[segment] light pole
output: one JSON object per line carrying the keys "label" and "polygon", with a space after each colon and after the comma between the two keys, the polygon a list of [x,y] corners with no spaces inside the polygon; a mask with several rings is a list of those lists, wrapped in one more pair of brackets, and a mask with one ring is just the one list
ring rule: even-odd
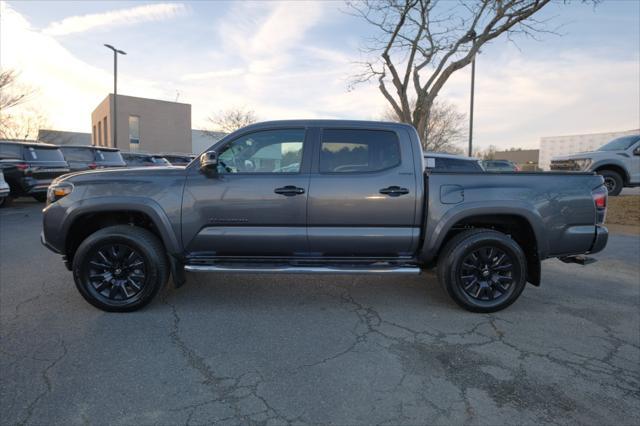
{"label": "light pole", "polygon": [[473,153],[472,154],[473,132],[473,125],[474,103],[475,76],[475,71],[476,55],[474,54],[471,65],[472,65],[471,70],[470,108],[470,112],[469,116],[470,120],[469,125],[469,131],[468,152],[468,156],[471,157]]}
{"label": "light pole", "polygon": [[[474,106],[475,72],[475,67],[476,53],[474,53],[472,58],[471,65],[472,65],[471,72],[470,102],[469,127],[468,154],[471,157],[473,153],[472,151],[473,135],[473,120]],[[462,41],[472,43],[471,49],[473,49],[473,43],[475,40],[477,35],[475,31],[472,29],[463,37]]]}
{"label": "light pole", "polygon": [[112,126],[113,146],[117,148],[117,55],[119,54],[126,55],[126,52],[117,49],[111,45],[105,43],[104,46],[110,49],[114,52],[114,102],[113,107]]}

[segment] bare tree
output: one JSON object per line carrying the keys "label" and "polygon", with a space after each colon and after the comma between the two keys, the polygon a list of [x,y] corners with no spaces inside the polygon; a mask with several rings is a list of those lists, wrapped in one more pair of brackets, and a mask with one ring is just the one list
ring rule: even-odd
{"label": "bare tree", "polygon": [[6,139],[35,139],[40,128],[46,125],[47,121],[43,114],[36,109],[23,105],[29,102],[37,91],[31,87],[20,84],[18,80],[19,74],[17,71],[9,69],[0,71],[0,137]]}
{"label": "bare tree", "polygon": [[460,0],[456,2],[432,0],[354,0],[346,2],[350,11],[376,28],[378,34],[366,43],[365,52],[376,57],[363,63],[364,69],[362,73],[354,77],[353,84],[377,80],[379,89],[401,121],[415,126],[422,137],[431,137],[428,131],[428,116],[440,91],[452,74],[469,64],[483,45],[503,35],[507,37],[520,33],[534,37],[541,32],[550,32],[545,29],[545,22],[532,17],[548,4],[551,0]]}
{"label": "bare tree", "polygon": [[[466,115],[458,110],[454,104],[444,101],[436,100],[432,106],[427,121],[427,126],[424,134],[420,135],[424,151],[455,153],[461,153],[462,149],[458,145],[463,140],[466,135]],[[402,117],[398,116],[394,110],[390,108],[383,114],[383,119],[390,121],[402,121]]]}
{"label": "bare tree", "polygon": [[19,74],[17,71],[9,69],[0,71],[0,112],[5,113],[9,109],[19,105],[27,101],[34,92],[31,88],[19,86],[17,82]]}
{"label": "bare tree", "polygon": [[254,111],[241,108],[232,108],[224,111],[220,111],[217,115],[211,116],[208,120],[215,128],[215,129],[226,133],[230,133],[257,121],[256,115]]}

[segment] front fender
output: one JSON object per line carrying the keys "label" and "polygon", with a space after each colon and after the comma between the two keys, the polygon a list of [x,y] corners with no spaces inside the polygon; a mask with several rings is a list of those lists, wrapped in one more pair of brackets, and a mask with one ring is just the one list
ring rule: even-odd
{"label": "front fender", "polygon": [[170,254],[178,254],[182,252],[180,240],[174,231],[168,216],[162,207],[155,201],[149,198],[132,196],[115,196],[111,197],[105,197],[82,199],[66,205],[59,205],[55,203],[49,206],[44,210],[43,221],[43,228],[44,236],[48,244],[55,248],[61,253],[65,253],[65,240],[75,220],[87,214],[96,213],[131,211],[143,213],[149,217],[158,231],[165,247]]}

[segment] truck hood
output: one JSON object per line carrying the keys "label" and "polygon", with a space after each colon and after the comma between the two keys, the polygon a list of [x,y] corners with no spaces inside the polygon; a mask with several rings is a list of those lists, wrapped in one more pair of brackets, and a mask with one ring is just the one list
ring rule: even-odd
{"label": "truck hood", "polygon": [[560,156],[556,156],[552,157],[551,161],[560,160],[558,161],[568,160],[591,159],[595,161],[602,158],[610,158],[615,155],[619,155],[624,153],[624,151],[589,151],[568,155]]}
{"label": "truck hood", "polygon": [[122,181],[129,179],[136,180],[149,178],[159,176],[167,176],[186,175],[186,168],[182,166],[158,166],[155,167],[118,168],[91,170],[80,171],[66,174],[59,177],[53,183],[58,183],[64,181],[68,181],[73,183],[88,182]]}

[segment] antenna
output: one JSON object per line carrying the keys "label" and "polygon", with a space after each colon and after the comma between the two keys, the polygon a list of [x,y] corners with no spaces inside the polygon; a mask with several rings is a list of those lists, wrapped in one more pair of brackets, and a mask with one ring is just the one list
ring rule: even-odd
{"label": "antenna", "polygon": [[180,94],[180,93],[177,89],[176,91],[176,95],[175,102],[177,102],[179,98]]}

